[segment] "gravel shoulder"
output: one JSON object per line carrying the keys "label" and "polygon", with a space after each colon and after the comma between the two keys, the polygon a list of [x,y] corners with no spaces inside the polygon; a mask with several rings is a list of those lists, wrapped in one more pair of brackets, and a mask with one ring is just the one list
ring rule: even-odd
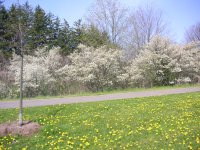
{"label": "gravel shoulder", "polygon": [[[57,98],[50,99],[28,100],[24,100],[23,103],[23,107],[28,107],[45,106],[61,104],[79,103],[86,102],[92,102],[110,100],[114,100],[123,99],[136,98],[143,97],[156,96],[174,94],[188,93],[195,92],[200,92],[200,87],[194,87],[190,88],[185,88],[169,89],[163,90],[147,91],[135,92],[121,93],[109,94],[94,96],[81,96],[75,97]],[[4,101],[0,102],[0,109],[17,108],[18,108],[19,104],[19,102],[17,101]]]}

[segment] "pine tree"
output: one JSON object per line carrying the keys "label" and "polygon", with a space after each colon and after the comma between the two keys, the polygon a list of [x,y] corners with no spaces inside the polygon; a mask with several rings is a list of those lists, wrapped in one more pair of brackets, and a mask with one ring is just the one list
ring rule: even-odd
{"label": "pine tree", "polygon": [[58,44],[61,48],[62,52],[67,55],[73,52],[81,42],[82,30],[81,20],[78,20],[78,21],[74,23],[74,27],[72,28],[71,29],[67,21],[65,20],[64,19],[64,23],[62,27],[61,28],[58,38]]}
{"label": "pine tree", "polygon": [[58,46],[60,46],[62,51],[62,53],[67,54],[69,54],[71,51],[71,47],[70,45],[71,41],[70,43],[71,39],[71,30],[69,25],[67,21],[65,20],[64,19],[64,23],[61,25],[60,30],[58,37],[57,43],[58,41]]}
{"label": "pine tree", "polygon": [[23,36],[23,44],[26,55],[27,54],[33,53],[32,50],[31,48],[30,50],[30,46],[29,43],[31,42],[31,38],[30,38],[31,36],[30,31],[33,24],[33,10],[32,8],[28,3],[27,1],[23,6],[22,4],[21,13],[21,23],[23,30],[24,35]]}
{"label": "pine tree", "polygon": [[53,14],[50,18],[49,16],[49,29],[48,27],[49,32],[49,34],[48,32],[50,38],[49,39],[48,44],[49,48],[52,48],[54,46],[59,46],[59,41],[58,43],[59,39],[59,35],[61,30],[61,25],[60,20],[57,16],[54,20],[54,18]]}
{"label": "pine tree", "polygon": [[[33,14],[31,6],[30,6],[27,1],[24,5],[16,6],[18,5],[12,5],[9,11],[8,16],[9,14],[8,25],[8,31],[7,33],[11,39],[9,42],[9,47],[12,48],[14,47],[18,49],[22,46],[25,54],[30,53],[29,43],[30,39],[30,29],[32,25],[32,22]],[[19,29],[19,23],[21,27]],[[22,39],[22,44],[21,42]]]}
{"label": "pine tree", "polygon": [[105,45],[108,45],[112,43],[109,41],[109,37],[107,33],[106,35],[106,32],[102,32],[98,30],[98,28],[92,25],[86,28],[83,28],[82,31],[83,35],[82,33],[81,43],[85,45],[94,47],[95,48]]}
{"label": "pine tree", "polygon": [[81,42],[83,34],[82,29],[83,29],[82,20],[80,19],[75,22],[74,21],[73,35],[74,41],[74,45],[73,45],[75,49]]}
{"label": "pine tree", "polygon": [[11,39],[10,35],[9,37],[8,29],[8,25],[7,27],[8,23],[8,13],[6,9],[0,0],[0,55],[2,55],[2,57],[9,58],[11,56],[11,52],[9,50],[9,42]]}
{"label": "pine tree", "polygon": [[13,4],[10,8],[9,13],[8,11],[9,18],[7,23],[8,27],[8,29],[7,33],[9,37],[11,37],[9,45],[10,48],[15,47],[19,47],[19,43],[18,42],[19,38],[18,35],[19,37],[18,21],[19,15],[18,17],[19,13],[19,10],[18,10],[16,5]]}
{"label": "pine tree", "polygon": [[49,37],[47,36],[48,32],[48,17],[43,9],[39,6],[38,5],[35,9],[35,11],[33,17],[33,23],[32,27],[30,31],[30,39],[31,39],[29,43],[31,49],[36,49],[34,48],[45,46],[47,44],[47,40]]}

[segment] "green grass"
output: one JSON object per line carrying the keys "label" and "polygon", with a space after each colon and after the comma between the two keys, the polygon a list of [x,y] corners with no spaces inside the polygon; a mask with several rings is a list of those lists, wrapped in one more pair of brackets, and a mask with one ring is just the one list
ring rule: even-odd
{"label": "green grass", "polygon": [[[59,105],[47,107],[42,107],[26,108],[24,111],[24,119],[28,120],[32,120],[39,123],[42,127],[39,133],[31,137],[12,136],[0,137],[0,148],[20,149],[25,148],[34,150],[49,149],[120,149],[178,149],[182,150],[187,149],[196,149],[200,148],[200,92],[195,93],[171,95],[166,96],[139,98],[124,100],[118,100],[98,102],[63,105]],[[8,109],[6,110],[0,110],[0,123],[8,121],[16,120],[18,115],[18,109]]]}
{"label": "green grass", "polygon": [[[144,91],[159,90],[172,89],[179,88],[196,87],[200,87],[200,84],[193,84],[195,85],[189,84],[182,84],[184,85],[167,86],[161,86],[149,88],[132,88],[120,89],[116,89],[106,90],[98,92],[79,92],[75,94],[62,95],[54,96],[38,96],[31,98],[23,98],[26,100],[32,100],[36,99],[37,100],[44,99],[61,98],[69,97],[84,96],[89,96],[102,95],[115,93],[119,93],[136,92]],[[19,98],[14,98],[16,99],[0,99],[0,101],[12,101],[19,100]]]}

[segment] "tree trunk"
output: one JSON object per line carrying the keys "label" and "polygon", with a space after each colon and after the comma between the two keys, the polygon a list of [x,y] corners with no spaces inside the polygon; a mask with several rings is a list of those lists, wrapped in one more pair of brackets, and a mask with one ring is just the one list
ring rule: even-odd
{"label": "tree trunk", "polygon": [[21,54],[21,63],[20,78],[20,96],[19,111],[19,126],[22,126],[23,124],[23,57]]}

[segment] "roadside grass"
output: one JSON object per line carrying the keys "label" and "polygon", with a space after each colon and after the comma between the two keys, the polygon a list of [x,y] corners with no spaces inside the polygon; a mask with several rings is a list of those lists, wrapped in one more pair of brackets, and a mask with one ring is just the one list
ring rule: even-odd
{"label": "roadside grass", "polygon": [[[100,102],[84,103],[64,105],[59,105],[42,107],[24,108],[24,120],[32,120],[39,123],[42,127],[39,133],[31,137],[12,136],[0,137],[0,149],[29,149],[33,150],[40,149],[96,149],[94,150],[103,149],[181,149],[200,149],[200,92],[194,93],[170,95],[165,96],[153,97],[138,98],[123,100],[104,101]],[[0,123],[16,120],[18,116],[18,109],[6,109],[0,110]]]}
{"label": "roadside grass", "polygon": [[[159,90],[163,90],[170,89],[181,88],[196,87],[200,87],[200,84],[180,84],[182,85],[166,86],[160,86],[148,88],[134,88],[118,89],[113,89],[107,90],[96,92],[78,92],[74,94],[63,95],[51,96],[40,96],[32,97],[28,98],[24,97],[25,100],[35,100],[46,99],[63,98],[68,97],[85,96],[90,96],[101,95],[110,94],[119,93],[136,92],[144,91]],[[0,99],[0,101],[12,101],[19,100],[19,98],[16,98],[12,99]]]}

